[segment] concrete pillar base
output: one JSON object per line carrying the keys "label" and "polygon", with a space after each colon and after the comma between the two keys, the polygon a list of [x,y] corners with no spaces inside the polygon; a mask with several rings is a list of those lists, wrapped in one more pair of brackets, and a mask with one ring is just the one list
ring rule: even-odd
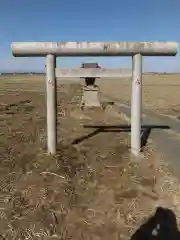
{"label": "concrete pillar base", "polygon": [[136,155],[132,152],[130,152],[130,162],[135,163],[137,163],[141,162],[144,158],[144,156],[141,152],[137,155]]}
{"label": "concrete pillar base", "polygon": [[81,105],[82,108],[87,107],[100,107],[101,109],[101,104],[99,98],[99,87],[96,85],[92,85],[88,86],[84,86],[83,89],[83,94],[82,98]]}

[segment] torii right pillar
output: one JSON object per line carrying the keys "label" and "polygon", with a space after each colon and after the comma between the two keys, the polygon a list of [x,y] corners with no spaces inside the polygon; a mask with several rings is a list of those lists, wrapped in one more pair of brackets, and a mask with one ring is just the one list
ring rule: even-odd
{"label": "torii right pillar", "polygon": [[136,157],[138,157],[141,149],[141,137],[140,139],[141,133],[141,123],[142,99],[142,55],[138,53],[132,56],[132,87],[131,106],[131,150],[132,154]]}

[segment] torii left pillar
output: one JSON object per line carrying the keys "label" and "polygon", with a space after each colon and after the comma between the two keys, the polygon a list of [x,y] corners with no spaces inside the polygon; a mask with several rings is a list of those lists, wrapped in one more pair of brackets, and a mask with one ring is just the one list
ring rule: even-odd
{"label": "torii left pillar", "polygon": [[56,63],[56,58],[54,55],[50,54],[49,53],[46,57],[46,99],[47,107],[46,111],[47,115],[47,139],[48,153],[52,155],[54,155],[56,154],[57,142],[57,113],[56,88],[56,77],[55,73]]}

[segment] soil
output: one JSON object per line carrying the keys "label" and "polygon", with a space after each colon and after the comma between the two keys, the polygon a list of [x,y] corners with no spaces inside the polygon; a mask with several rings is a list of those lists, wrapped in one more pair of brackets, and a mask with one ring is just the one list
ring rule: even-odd
{"label": "soil", "polygon": [[[129,137],[130,131],[129,127],[122,129],[121,124],[127,124],[117,109],[112,104],[103,109],[92,109],[80,110],[79,105],[82,94],[81,86],[77,84],[58,85],[58,120],[57,124],[58,132],[58,147],[57,156],[53,157],[46,154],[46,121],[45,100],[43,83],[38,81],[33,83],[20,81],[14,82],[6,80],[1,83],[0,110],[0,148],[1,152],[0,159],[0,219],[0,236],[4,239],[68,239],[79,240],[84,239],[89,240],[130,239],[133,235],[150,216],[154,214],[158,206],[169,208],[176,211],[178,221],[179,212],[180,208],[178,198],[180,190],[178,180],[172,177],[164,163],[152,149],[151,143],[143,149],[143,158],[140,163],[131,161],[129,153],[130,142]],[[153,231],[158,222],[149,233],[153,236]],[[106,127],[110,125],[117,127]]]}

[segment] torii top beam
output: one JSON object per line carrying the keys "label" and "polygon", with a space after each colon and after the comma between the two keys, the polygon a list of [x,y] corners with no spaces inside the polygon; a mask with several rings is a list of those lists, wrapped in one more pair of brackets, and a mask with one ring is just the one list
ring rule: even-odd
{"label": "torii top beam", "polygon": [[52,54],[56,56],[131,56],[137,53],[139,53],[144,56],[175,56],[178,51],[178,47],[179,47],[177,42],[13,42],[11,45],[12,52],[14,56],[18,57],[39,56],[45,56],[49,54]]}

